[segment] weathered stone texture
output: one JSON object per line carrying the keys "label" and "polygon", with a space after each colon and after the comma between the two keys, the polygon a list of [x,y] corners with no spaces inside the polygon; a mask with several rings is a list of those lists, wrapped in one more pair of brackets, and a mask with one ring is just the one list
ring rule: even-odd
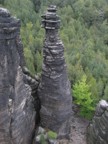
{"label": "weathered stone texture", "polygon": [[87,133],[87,143],[90,144],[108,144],[108,103],[106,101],[102,100],[101,100],[97,106],[96,112],[94,117],[88,128]]}
{"label": "weathered stone texture", "polygon": [[41,125],[52,130],[57,132],[59,136],[60,137],[64,137],[68,136],[70,123],[69,122],[72,110],[72,98],[70,92],[70,84],[67,76],[65,59],[64,58],[64,46],[58,35],[58,30],[60,26],[60,21],[58,15],[56,15],[56,7],[54,6],[50,6],[47,12],[42,16],[43,20],[42,21],[42,25],[45,29],[45,39],[43,51],[43,59],[42,76],[41,81],[39,87],[38,94],[41,101],[41,108],[40,113],[41,121]]}
{"label": "weathered stone texture", "polygon": [[20,30],[20,21],[12,17],[8,11],[6,9],[0,8],[0,144],[29,144],[31,143],[32,135],[34,130],[35,124],[35,114],[33,106],[33,99],[31,95],[31,90],[30,86],[24,83],[23,77],[22,66],[24,65],[23,56],[23,50],[19,34]]}

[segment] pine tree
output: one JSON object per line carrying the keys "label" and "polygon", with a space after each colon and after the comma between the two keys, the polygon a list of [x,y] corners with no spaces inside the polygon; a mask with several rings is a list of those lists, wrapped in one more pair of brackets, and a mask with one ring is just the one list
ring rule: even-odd
{"label": "pine tree", "polygon": [[90,87],[86,82],[87,78],[86,75],[84,75],[81,80],[82,81],[80,81],[76,83],[75,84],[73,87],[73,95],[75,99],[75,103],[80,106],[80,114],[85,117],[87,118],[91,118],[93,110],[94,110],[93,103],[93,101],[91,97]]}

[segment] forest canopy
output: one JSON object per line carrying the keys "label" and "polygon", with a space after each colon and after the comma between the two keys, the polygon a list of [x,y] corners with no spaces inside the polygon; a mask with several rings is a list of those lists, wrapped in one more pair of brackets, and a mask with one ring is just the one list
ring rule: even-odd
{"label": "forest canopy", "polygon": [[60,35],[63,42],[65,46],[65,56],[68,70],[69,78],[71,82],[71,89],[77,83],[82,80],[83,77],[86,76],[86,83],[89,87],[90,95],[94,106],[100,99],[104,99],[108,100],[108,0],[55,0],[53,3],[52,0],[13,0],[0,0],[0,5],[8,9],[15,16],[20,19],[22,24],[21,31],[21,36],[23,43],[24,49],[24,53],[26,64],[28,68],[32,74],[40,74],[42,65],[42,51],[44,35],[44,31],[41,27],[41,16],[46,9],[48,5],[53,4],[57,5],[58,11],[59,16],[60,14],[61,20],[61,24]]}

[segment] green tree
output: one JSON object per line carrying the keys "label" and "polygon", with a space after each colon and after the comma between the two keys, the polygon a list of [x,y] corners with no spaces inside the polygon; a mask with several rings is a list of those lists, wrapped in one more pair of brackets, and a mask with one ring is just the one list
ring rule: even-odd
{"label": "green tree", "polygon": [[107,100],[108,102],[108,84],[107,84],[104,90],[104,94],[103,99]]}
{"label": "green tree", "polygon": [[41,1],[39,0],[30,0],[33,2],[34,6],[34,10],[37,12],[39,12],[39,10],[41,6]]}
{"label": "green tree", "polygon": [[75,84],[73,87],[73,95],[75,99],[75,103],[80,106],[80,114],[85,117],[87,118],[91,118],[92,115],[94,110],[93,101],[91,97],[90,87],[86,82],[87,78],[86,75],[84,75],[81,80],[82,81],[79,81],[76,83]]}
{"label": "green tree", "polygon": [[5,0],[0,0],[0,4],[4,5],[5,4]]}
{"label": "green tree", "polygon": [[29,48],[25,48],[24,50],[24,54],[26,62],[26,64],[28,68],[33,75],[35,74],[34,61],[31,51]]}
{"label": "green tree", "polygon": [[52,4],[56,4],[58,9],[57,13],[60,15],[61,23],[61,27],[60,34],[62,39],[65,46],[65,56],[68,70],[69,78],[71,82],[71,88],[79,80],[80,80],[83,75],[86,74],[87,78],[86,82],[90,87],[93,103],[98,102],[102,98],[108,99],[108,90],[107,86],[108,82],[108,0],[66,0],[68,1],[63,0],[59,1],[60,0],[51,1],[53,0],[13,0],[0,0],[0,4],[5,7],[15,16],[21,20],[21,35],[24,48],[24,53],[27,65],[31,72],[32,73],[41,73],[42,57],[42,49],[43,45],[44,31],[41,27],[41,16],[47,8],[48,5]]}

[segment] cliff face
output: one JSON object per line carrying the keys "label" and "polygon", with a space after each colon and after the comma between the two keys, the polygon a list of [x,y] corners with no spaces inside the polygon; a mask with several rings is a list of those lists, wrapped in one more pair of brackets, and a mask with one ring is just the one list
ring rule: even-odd
{"label": "cliff face", "polygon": [[[42,25],[45,29],[45,38],[43,52],[43,59],[42,76],[41,81],[39,86],[39,78],[31,76],[29,72],[24,66],[24,62],[23,49],[22,44],[20,38],[20,21],[11,16],[9,12],[6,9],[0,8],[0,144],[31,144],[33,140],[36,124],[40,122],[41,118],[41,125],[46,128],[50,129],[58,133],[58,138],[66,138],[69,134],[70,124],[70,120],[72,109],[72,98],[70,92],[70,84],[67,76],[65,59],[64,58],[64,47],[62,42],[59,37],[58,32],[60,25],[60,21],[58,15],[56,15],[56,6],[50,6],[47,11],[42,17]],[[98,105],[96,111],[95,115],[89,126],[87,130],[87,144],[108,144],[108,103],[102,100]],[[38,90],[38,95],[36,94]],[[39,104],[41,100],[41,105]]]}
{"label": "cliff face", "polygon": [[[43,27],[45,28],[46,34],[43,52],[44,59],[43,62],[42,77],[41,82],[38,89],[39,79],[30,75],[29,71],[25,68],[22,44],[20,38],[20,21],[10,15],[10,14],[6,9],[0,8],[0,144],[28,144],[32,143],[35,129],[36,127],[36,123],[39,123],[41,117],[41,125],[54,131],[58,133],[59,138],[63,138],[68,136],[69,132],[71,112],[72,112],[72,98],[70,92],[70,84],[67,75],[66,68],[66,64],[64,58],[64,47],[62,42],[59,37],[58,33],[59,25],[60,27],[60,22],[59,18],[56,14],[56,6],[50,6],[47,13],[43,17]],[[39,97],[38,99],[37,92],[37,88]],[[39,104],[41,99],[41,105]]]}
{"label": "cliff face", "polygon": [[102,100],[101,100],[97,106],[96,112],[94,117],[88,128],[87,137],[87,143],[90,144],[108,144],[108,103],[106,101]]}
{"label": "cliff face", "polygon": [[30,86],[24,83],[23,76],[22,68],[24,64],[23,57],[23,51],[21,42],[19,37],[20,25],[20,21],[12,17],[8,11],[4,9],[0,8],[0,144],[29,144],[31,143],[32,135],[34,130],[35,124],[35,114],[33,106],[33,99],[31,95],[31,90]]}
{"label": "cliff face", "polygon": [[72,109],[72,98],[70,92],[70,84],[67,76],[65,59],[64,58],[64,47],[62,42],[59,37],[58,32],[58,30],[60,26],[60,22],[59,18],[56,14],[56,7],[54,6],[50,6],[47,12],[42,16],[43,20],[42,21],[42,25],[45,29],[45,38],[43,52],[43,58],[42,77],[41,82],[39,86],[38,94],[41,101],[41,111],[40,109],[41,125],[43,126],[57,132],[60,138],[61,137],[65,137],[68,135],[70,126],[69,121],[71,115]]}

